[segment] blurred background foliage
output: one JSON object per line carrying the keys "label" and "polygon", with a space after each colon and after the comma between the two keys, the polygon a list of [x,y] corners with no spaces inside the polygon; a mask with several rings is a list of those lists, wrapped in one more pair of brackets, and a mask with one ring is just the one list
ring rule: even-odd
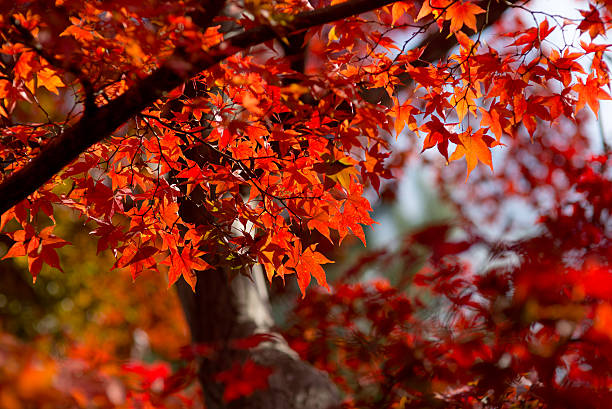
{"label": "blurred background foliage", "polygon": [[[184,364],[180,359],[180,349],[189,343],[189,336],[178,299],[162,274],[144,273],[134,283],[129,273],[113,268],[114,258],[108,250],[96,254],[97,244],[87,233],[82,222],[65,210],[57,212],[57,233],[72,244],[59,250],[63,272],[45,266],[34,284],[28,271],[25,257],[0,261],[0,401],[0,408],[7,409],[78,407],[118,408],[129,407],[153,407],[151,388],[163,393],[165,384],[152,385],[151,379],[162,379]],[[157,403],[169,407],[185,407],[177,397],[159,395]],[[10,243],[0,242],[0,256],[6,252]],[[139,366],[130,366],[132,362],[140,362]],[[150,390],[146,394],[137,391]]]}
{"label": "blurred background foliage", "polygon": [[182,316],[178,299],[173,296],[162,275],[145,273],[137,278],[138,285],[134,285],[131,276],[126,272],[113,268],[114,258],[108,249],[96,255],[96,242],[88,235],[81,222],[68,213],[59,211],[57,218],[57,234],[73,244],[60,249],[61,264],[64,272],[45,266],[42,273],[34,284],[28,271],[25,257],[0,261],[0,270],[3,276],[0,282],[0,328],[26,341],[45,338],[53,350],[61,351],[70,341],[96,349],[104,349],[108,354],[126,358],[152,359],[156,357],[167,359],[175,358],[180,347],[188,343],[188,330]]}

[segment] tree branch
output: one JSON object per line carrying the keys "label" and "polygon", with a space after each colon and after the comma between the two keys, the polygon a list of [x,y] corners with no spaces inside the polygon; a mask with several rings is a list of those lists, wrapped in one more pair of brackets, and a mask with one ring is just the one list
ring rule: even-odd
{"label": "tree branch", "polygon": [[[205,54],[190,55],[188,60],[178,52],[172,55],[167,62],[147,77],[139,81],[127,91],[104,106],[91,111],[71,127],[45,145],[39,154],[26,165],[0,183],[0,216],[34,192],[88,148],[104,139],[135,115],[150,105],[166,92],[170,91],[198,73],[208,69],[234,54],[277,37],[277,29],[267,26],[259,26],[228,38]],[[297,14],[284,29],[287,35],[376,9],[395,2],[399,0],[351,0],[340,4]]]}
{"label": "tree branch", "polygon": [[194,23],[199,27],[204,30],[212,25],[213,21],[221,12],[225,6],[225,0],[202,0],[200,7],[188,14]]}

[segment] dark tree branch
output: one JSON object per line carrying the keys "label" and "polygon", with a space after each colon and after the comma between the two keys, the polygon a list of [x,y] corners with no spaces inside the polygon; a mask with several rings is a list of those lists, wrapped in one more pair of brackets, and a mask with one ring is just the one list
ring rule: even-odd
{"label": "dark tree branch", "polygon": [[[5,179],[0,185],[0,214],[3,214],[35,191],[88,148],[104,139],[135,115],[150,105],[161,96],[202,71],[209,69],[226,58],[238,52],[278,37],[278,29],[267,26],[259,26],[228,38],[205,54],[197,54],[186,57],[178,51],[164,64],[147,77],[139,81],[127,91],[104,106],[96,109],[83,116],[78,122],[45,145],[39,154],[26,165]],[[297,14],[284,30],[288,34],[297,32],[376,9],[395,2],[399,0],[351,0],[340,4]]]}
{"label": "dark tree branch", "polygon": [[212,25],[214,19],[221,13],[224,8],[226,3],[225,0],[202,0],[200,6],[200,7],[193,11],[189,13],[189,15],[194,23],[203,30],[204,30]]}

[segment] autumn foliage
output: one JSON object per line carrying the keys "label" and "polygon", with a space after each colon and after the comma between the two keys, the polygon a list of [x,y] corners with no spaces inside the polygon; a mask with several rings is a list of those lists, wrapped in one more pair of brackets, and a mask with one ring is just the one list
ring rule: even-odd
{"label": "autumn foliage", "polygon": [[[608,33],[612,25],[612,3],[606,0],[574,1],[566,8],[503,0],[327,1],[103,1],[43,0],[0,5],[0,209],[0,236],[6,247],[3,259],[20,258],[34,279],[64,268],[71,237],[57,232],[77,219],[95,243],[87,257],[108,257],[117,285],[117,292],[93,296],[110,303],[121,293],[119,305],[142,312],[126,331],[144,327],[152,341],[157,363],[129,353],[133,340],[116,338],[107,353],[91,353],[101,346],[76,325],[61,336],[76,336],[54,352],[55,341],[39,338],[27,345],[8,334],[0,335],[0,407],[196,407],[202,405],[195,382],[198,362],[214,357],[221,345],[186,345],[185,327],[177,324],[178,303],[171,301],[160,311],[162,292],[182,278],[193,288],[214,269],[227,270],[229,281],[261,264],[271,289],[295,300],[281,330],[300,358],[327,372],[342,392],[345,407],[399,408],[448,407],[466,408],[609,407],[612,372],[612,314],[610,142],[606,134],[604,100],[610,100]],[[388,246],[352,252],[357,243],[367,244],[378,206],[393,203],[402,175],[417,162],[451,216],[398,235]],[[233,402],[265,390],[272,369],[247,360],[234,362],[214,379],[225,386],[224,401]],[[271,340],[264,333],[236,341],[225,348],[247,350]],[[158,321],[173,327],[174,341],[165,346]],[[120,308],[104,316],[110,325],[123,321]]]}

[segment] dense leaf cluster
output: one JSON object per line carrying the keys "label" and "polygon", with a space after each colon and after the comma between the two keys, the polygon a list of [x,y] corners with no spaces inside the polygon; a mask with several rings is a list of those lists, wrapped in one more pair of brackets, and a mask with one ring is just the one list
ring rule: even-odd
{"label": "dense leaf cluster", "polygon": [[[303,299],[296,304],[285,332],[292,347],[305,359],[328,372],[345,394],[346,407],[605,407],[610,397],[612,318],[610,146],[602,127],[599,141],[589,127],[601,112],[600,101],[611,99],[606,36],[612,26],[612,2],[605,0],[584,2],[575,16],[533,10],[528,2],[499,0],[199,1],[18,1],[0,6],[0,234],[8,247],[4,258],[24,257],[34,280],[45,266],[62,270],[58,250],[70,243],[56,235],[58,209],[69,209],[97,240],[97,253],[111,250],[115,268],[128,270],[134,280],[146,272],[163,273],[170,287],[182,278],[194,289],[214,270],[249,276],[254,265],[262,265],[270,284],[295,273]],[[263,335],[230,345],[204,344],[183,351],[188,364],[174,373],[166,364],[112,364],[112,357],[90,356],[73,343],[68,349],[70,358],[59,363],[9,337],[0,337],[0,407],[20,408],[23,402],[45,401],[47,406],[113,407],[191,406],[197,362],[215,358],[220,349],[250,350],[273,340]],[[453,207],[453,219],[399,238],[394,246],[369,252],[337,279],[329,282],[324,268],[336,248],[355,237],[366,243],[365,227],[373,225],[371,197],[393,197],[393,179],[418,154],[445,202]],[[213,379],[225,386],[224,401],[237,401],[265,389],[273,370],[248,359],[228,366]],[[401,261],[405,266],[392,285],[385,277],[385,266]],[[509,214],[520,208],[533,220],[529,230]],[[383,278],[370,283],[356,281],[366,266]],[[468,180],[454,165],[443,167],[440,159],[447,163],[466,158]],[[486,266],[472,262],[478,252],[489,257]],[[479,161],[495,173],[476,171]],[[306,291],[313,276],[320,286]],[[26,374],[40,384],[25,385]],[[435,146],[442,156],[428,155]]]}

